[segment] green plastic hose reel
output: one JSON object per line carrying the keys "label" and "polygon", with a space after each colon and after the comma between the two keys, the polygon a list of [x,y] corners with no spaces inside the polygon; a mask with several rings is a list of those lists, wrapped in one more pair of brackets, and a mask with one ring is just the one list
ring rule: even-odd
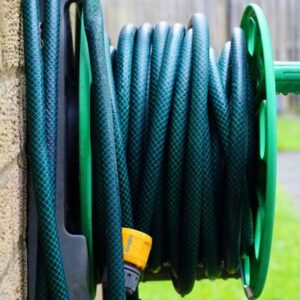
{"label": "green plastic hose reel", "polygon": [[93,299],[95,298],[96,292],[96,276],[94,264],[92,229],[92,156],[91,147],[90,124],[90,88],[92,79],[90,65],[90,61],[87,41],[84,29],[83,17],[82,15],[80,34],[80,40],[79,85],[79,162],[80,184],[80,202],[81,220],[82,234],[86,237],[89,256],[89,264],[90,266],[89,271],[90,292]]}
{"label": "green plastic hose reel", "polygon": [[[242,17],[241,26],[246,35],[249,64],[252,77],[256,82],[256,95],[253,101],[257,101],[259,109],[257,113],[259,144],[257,156],[257,183],[256,188],[258,202],[254,212],[255,219],[254,230],[255,236],[253,249],[250,255],[241,257],[241,275],[245,293],[249,299],[258,298],[262,292],[267,275],[271,249],[272,236],[274,217],[276,185],[276,93],[300,93],[300,62],[273,62],[272,47],[267,21],[260,7],[255,4],[250,4],[246,8]],[[90,273],[90,285],[91,295],[95,297],[96,282],[93,253],[92,224],[92,179],[90,127],[90,86],[92,81],[87,43],[83,23],[81,19],[80,64],[79,109],[80,192],[81,198],[81,214],[82,230],[86,238],[89,251]]]}
{"label": "green plastic hose reel", "polygon": [[272,48],[268,26],[264,15],[261,9],[257,5],[253,4],[247,7],[242,17],[241,26],[244,29],[246,36],[250,69],[252,77],[256,79],[256,99],[253,101],[259,101],[258,121],[259,141],[259,148],[257,168],[257,194],[258,204],[256,212],[254,234],[255,233],[253,254],[242,258],[242,278],[245,291],[248,298],[257,298],[262,292],[266,279],[271,249],[275,202],[276,184],[276,97],[275,80],[273,63]]}
{"label": "green plastic hose reel", "polygon": [[262,292],[267,275],[271,249],[275,205],[276,185],[276,92],[285,94],[292,93],[299,93],[300,89],[300,64],[297,62],[277,62],[273,63],[272,46],[267,21],[260,7],[255,4],[250,4],[244,12],[241,22],[241,26],[245,31],[247,43],[249,61],[252,77],[256,79],[256,97],[255,101],[259,101],[258,121],[259,141],[259,148],[257,170],[257,189],[258,205],[256,213],[254,247],[252,255],[242,258],[242,276],[245,292],[248,298],[257,298]]}

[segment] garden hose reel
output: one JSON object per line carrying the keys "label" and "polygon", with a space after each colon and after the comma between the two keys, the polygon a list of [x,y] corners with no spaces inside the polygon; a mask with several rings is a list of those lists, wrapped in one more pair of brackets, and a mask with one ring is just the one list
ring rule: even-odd
{"label": "garden hose reel", "polygon": [[[76,66],[70,67],[75,62],[61,63],[59,68],[60,80],[65,83],[59,87],[58,112],[58,160],[60,166],[65,166],[65,170],[57,170],[57,184],[58,194],[57,201],[58,217],[57,221],[67,285],[69,289],[70,299],[88,299],[95,296],[96,284],[98,279],[96,275],[94,257],[93,222],[92,156],[91,133],[91,109],[90,105],[92,76],[90,56],[83,17],[82,13],[76,23],[81,30],[77,30],[77,36],[80,40],[76,45],[75,56]],[[259,297],[263,289],[267,274],[271,248],[274,217],[276,185],[276,93],[299,93],[300,66],[298,62],[273,62],[272,49],[268,26],[262,11],[257,5],[253,4],[247,6],[242,17],[241,26],[245,34],[247,50],[247,57],[251,75],[254,79],[255,93],[254,101],[259,102],[256,120],[258,133],[258,152],[256,156],[256,188],[257,202],[252,208],[254,227],[254,244],[249,254],[241,256],[240,272],[234,274],[222,273],[221,278],[241,277],[246,296],[250,299]],[[70,235],[65,228],[66,203],[72,200],[65,194],[72,193],[73,185],[67,184],[65,178],[69,176],[74,179],[75,175],[67,175],[74,170],[74,164],[79,176],[79,209],[72,217],[80,218],[80,222],[76,221],[74,227],[80,227],[79,234],[75,229],[76,234]],[[170,279],[169,265],[165,263],[159,273],[151,273],[147,268],[142,277],[143,281]],[[60,62],[64,62],[72,51],[66,51],[70,46],[67,37],[68,30],[61,30],[60,37]],[[61,24],[66,27],[65,7],[70,4],[62,1],[61,16]],[[74,163],[69,151],[78,147],[78,161]],[[67,142],[67,133],[71,129],[79,132]],[[207,277],[200,266],[196,278],[203,279]],[[72,79],[72,71],[77,68],[76,74],[78,81]],[[65,77],[74,82],[74,86],[63,79]],[[130,235],[127,231],[127,243]],[[77,95],[76,88],[80,88]]]}
{"label": "garden hose reel", "polygon": [[[250,5],[246,9],[242,18],[241,25],[246,34],[248,50],[248,55],[252,72],[256,70],[258,96],[260,103],[258,116],[259,124],[259,158],[261,162],[261,168],[258,172],[262,173],[260,185],[257,191],[259,201],[259,205],[257,211],[255,230],[255,240],[253,256],[243,257],[242,262],[241,273],[246,294],[250,298],[257,296],[261,293],[266,277],[271,246],[271,242],[274,214],[276,179],[276,99],[275,80],[274,69],[276,76],[276,81],[283,82],[279,87],[278,93],[287,93],[292,92],[296,93],[299,88],[297,65],[292,63],[290,65],[278,62],[273,68],[272,48],[267,23],[261,9],[255,5]],[[154,281],[156,276],[161,279],[166,279],[169,277],[167,272],[161,274],[147,275]],[[82,46],[83,55],[86,55],[87,45],[83,43]],[[86,211],[86,215],[82,217],[82,220],[89,220],[88,215],[92,212]],[[84,114],[80,114],[83,124],[86,117]],[[81,68],[85,72],[84,67],[89,68],[89,62]],[[86,235],[91,239],[91,233],[89,230]],[[83,78],[89,78],[84,72]],[[294,85],[289,87],[287,83]],[[81,84],[86,84],[82,80]],[[256,287],[252,290],[252,286]]]}

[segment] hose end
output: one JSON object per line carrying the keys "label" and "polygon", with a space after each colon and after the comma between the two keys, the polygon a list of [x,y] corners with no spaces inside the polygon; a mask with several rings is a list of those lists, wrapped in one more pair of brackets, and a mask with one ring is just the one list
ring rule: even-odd
{"label": "hose end", "polygon": [[125,264],[124,268],[125,276],[125,284],[127,293],[132,295],[135,291],[139,282],[140,274],[145,268],[147,264],[148,258],[151,250],[152,244],[152,237],[140,231],[129,228],[122,228],[123,254]]}
{"label": "hose end", "polygon": [[[122,237],[123,251],[124,267],[125,285],[127,294],[131,295],[135,292],[139,282],[141,272],[145,269],[147,264],[152,245],[152,237],[140,231],[134,229],[128,228],[122,228]],[[105,268],[102,281],[105,288],[107,281],[107,269]]]}

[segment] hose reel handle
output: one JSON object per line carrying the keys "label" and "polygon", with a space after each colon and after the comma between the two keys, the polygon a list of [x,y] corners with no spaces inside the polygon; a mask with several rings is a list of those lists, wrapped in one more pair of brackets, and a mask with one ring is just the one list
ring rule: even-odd
{"label": "hose reel handle", "polygon": [[278,94],[281,93],[285,95],[286,95],[290,93],[299,94],[300,92],[300,62],[294,61],[288,61],[290,62],[282,61],[275,61],[274,63],[274,67],[276,86],[276,91]]}

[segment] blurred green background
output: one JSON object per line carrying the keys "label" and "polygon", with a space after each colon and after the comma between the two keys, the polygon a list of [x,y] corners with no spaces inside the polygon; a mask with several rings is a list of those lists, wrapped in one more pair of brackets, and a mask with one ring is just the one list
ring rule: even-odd
{"label": "blurred green background", "polygon": [[[248,2],[256,2],[263,8],[269,24],[275,60],[300,60],[300,26],[298,21],[300,10],[300,0],[260,0],[255,1],[237,0],[159,0],[102,0],[107,31],[111,35],[112,43],[116,46],[118,33],[123,25],[127,23],[141,24],[145,22],[156,23],[162,20],[170,22],[180,22],[187,24],[190,17],[194,12],[201,12],[207,15],[210,27],[211,44],[219,52],[230,35],[233,27],[238,26],[243,10]],[[300,283],[300,184],[300,100],[299,96],[292,95],[286,96],[278,95],[277,103],[278,117],[278,179],[276,217],[273,248],[268,278],[265,289],[261,299],[266,300],[295,300],[300,299],[299,291]],[[236,300],[245,299],[241,280],[218,280],[214,282],[204,280],[196,284],[192,293],[183,299],[190,300]],[[149,282],[140,284],[140,294],[143,300],[174,300],[182,298],[174,290],[170,282]]]}

